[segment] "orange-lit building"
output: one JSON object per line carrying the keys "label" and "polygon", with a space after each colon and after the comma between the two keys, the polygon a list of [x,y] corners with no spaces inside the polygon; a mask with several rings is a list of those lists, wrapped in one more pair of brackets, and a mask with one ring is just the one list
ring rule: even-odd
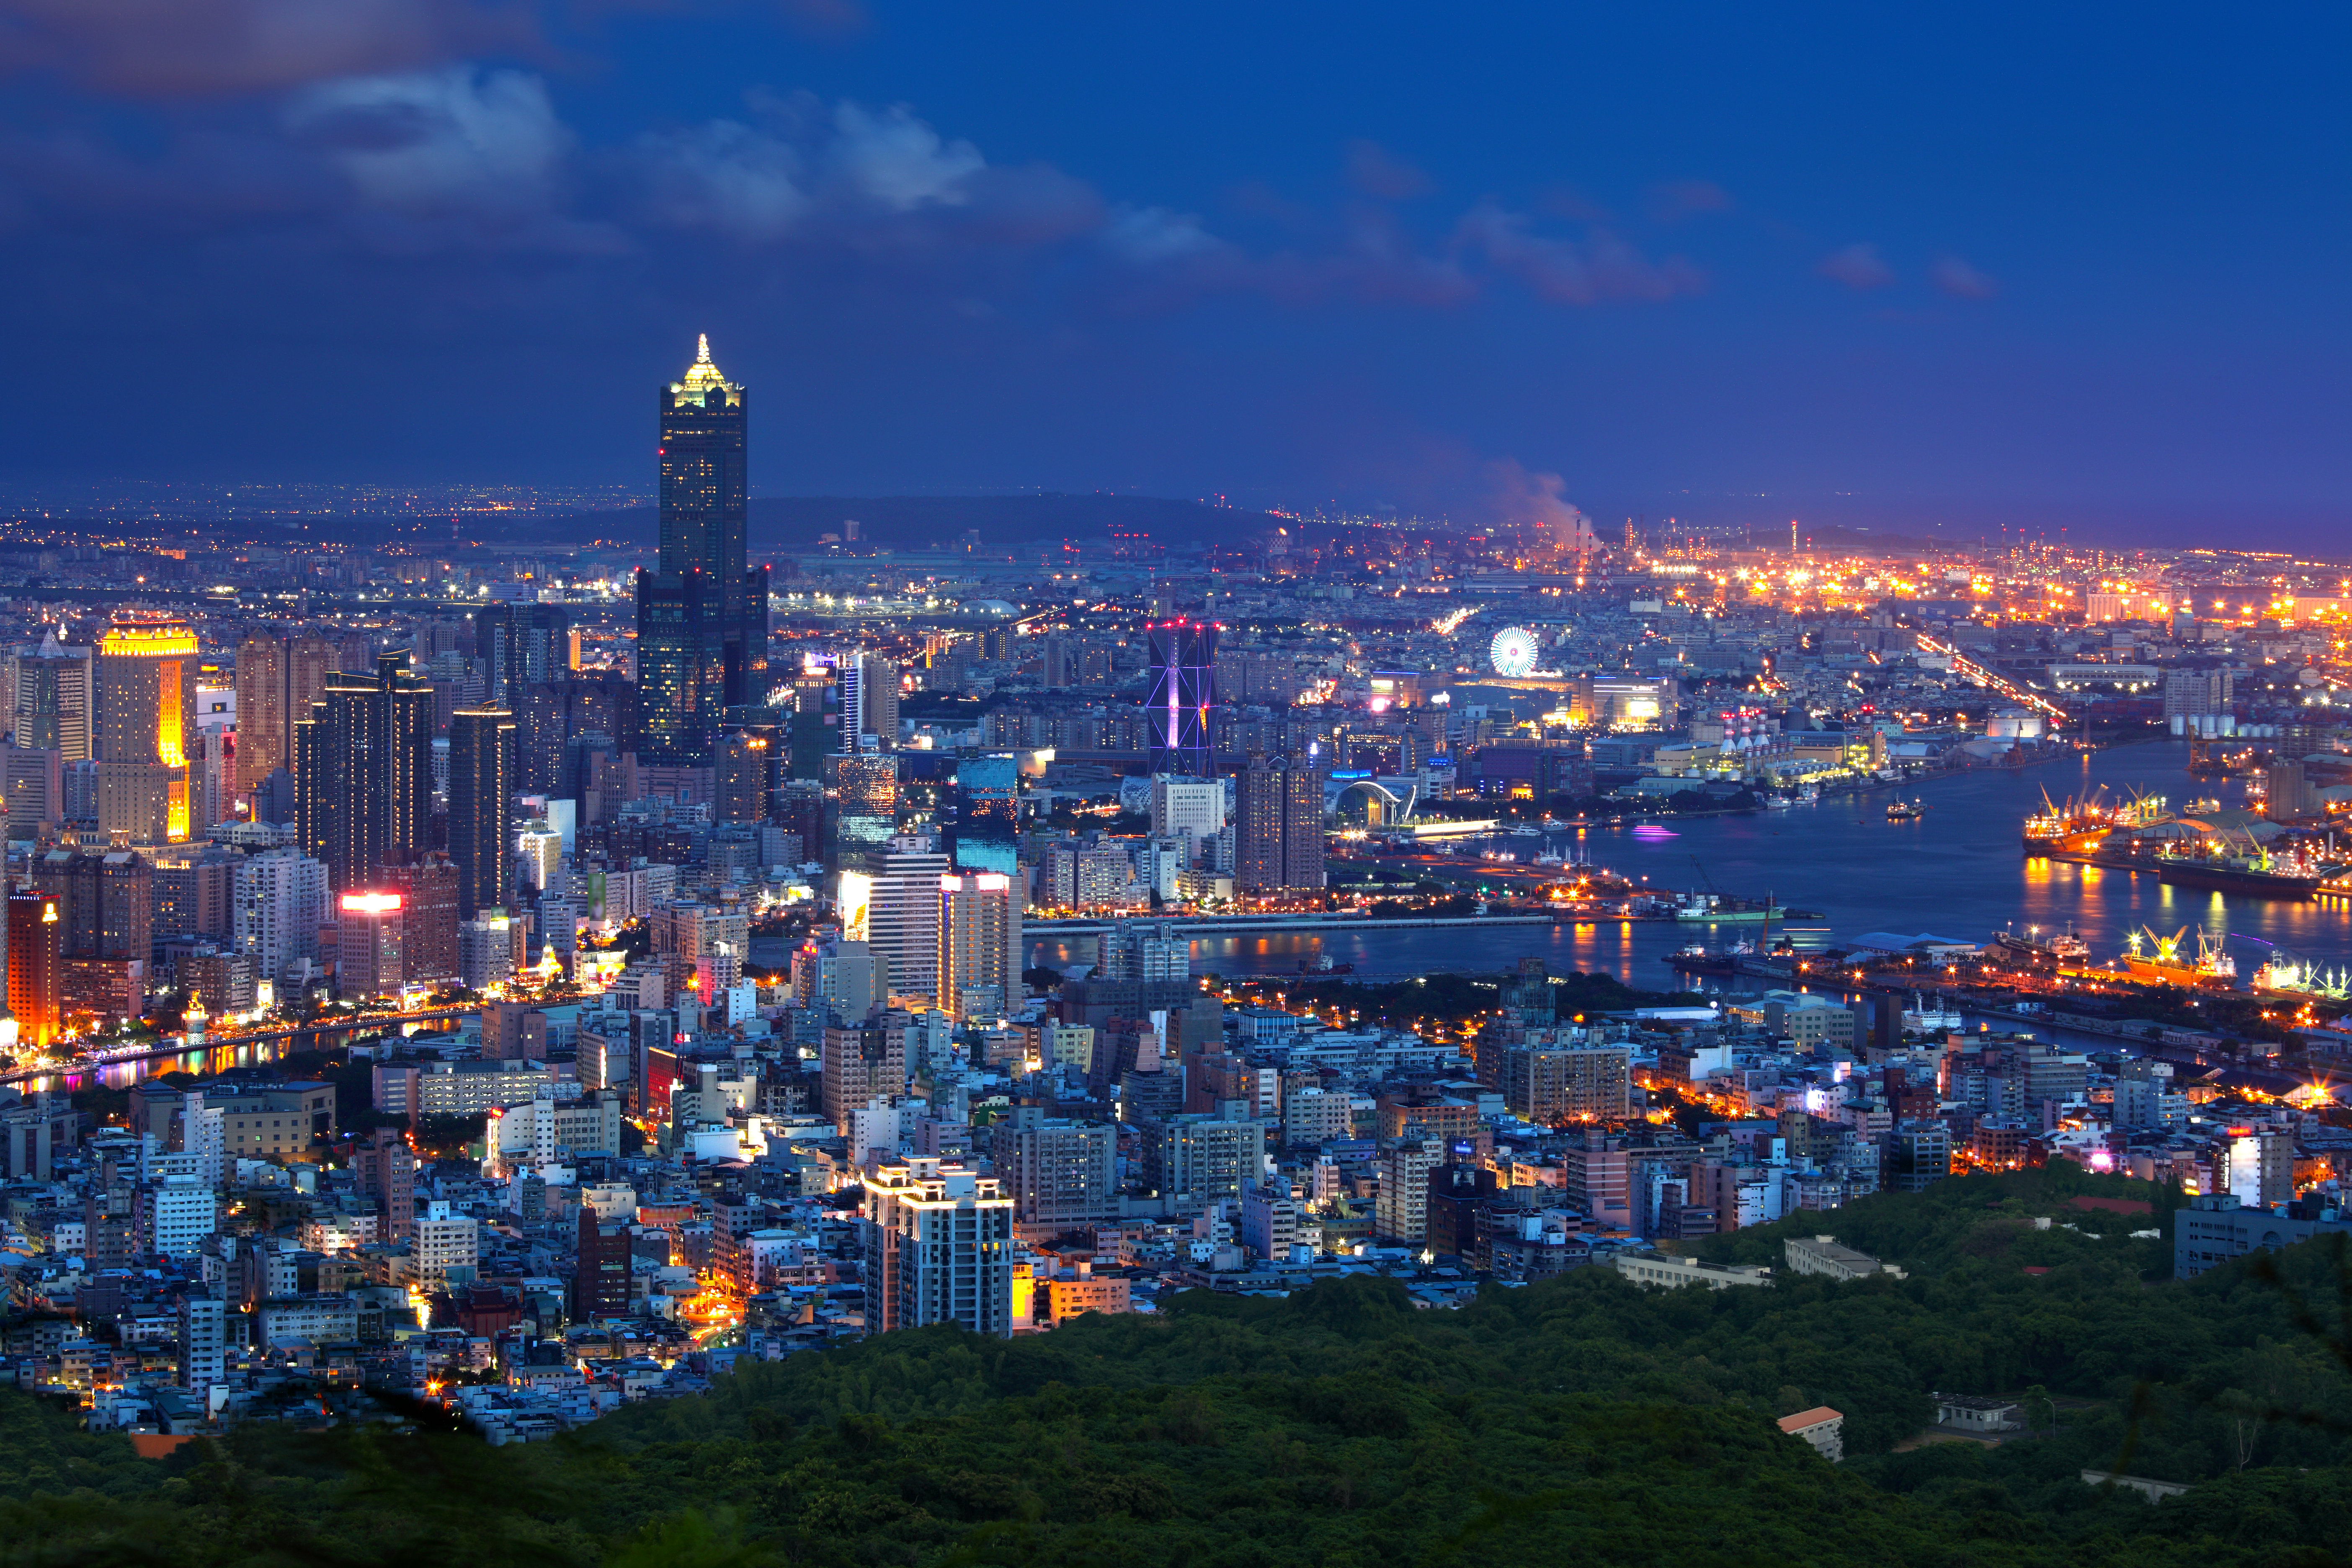
{"label": "orange-lit building", "polygon": [[7,1003],[17,1022],[21,1042],[37,1048],[47,1046],[62,1037],[63,921],[57,895],[22,889],[9,893],[6,900]]}
{"label": "orange-lit building", "polygon": [[196,734],[195,693],[199,648],[195,633],[185,622],[173,617],[121,613],[100,640],[96,663],[96,757],[100,766],[98,814],[100,832],[124,832],[138,843],[184,842],[190,837],[192,810],[188,751]]}

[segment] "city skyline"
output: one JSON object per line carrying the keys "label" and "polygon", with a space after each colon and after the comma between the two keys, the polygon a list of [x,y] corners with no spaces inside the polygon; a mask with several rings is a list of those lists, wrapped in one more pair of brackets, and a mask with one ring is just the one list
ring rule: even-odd
{"label": "city skyline", "polygon": [[[2305,195],[2341,171],[2342,137],[2308,119],[2341,19],[2284,17],[2214,40],[1994,11],[1957,39],[1920,20],[1701,13],[1690,25],[1503,9],[1442,26],[1400,10],[1355,15],[1340,34],[1300,12],[1234,51],[1213,14],[1149,39],[1163,73],[1120,73],[1144,24],[1042,12],[987,26],[845,6],[842,30],[723,4],[689,18],[613,6],[592,24],[452,6],[408,33],[352,22],[292,55],[233,25],[180,48],[44,12],[4,80],[20,110],[5,176],[16,239],[0,270],[12,339],[37,363],[97,353],[144,416],[100,440],[48,400],[10,393],[0,463],[13,479],[640,485],[642,435],[614,389],[709,331],[763,396],[753,425],[764,495],[1115,491],[1481,519],[1573,502],[1593,517],[2052,528],[2177,543],[2224,524],[2315,548],[2348,498],[2339,449],[2342,217]],[[320,386],[255,437],[204,386],[292,375]],[[485,421],[472,412],[492,386],[530,388]]]}
{"label": "city skyline", "polygon": [[2352,582],[2338,72],[2352,17],[1691,7],[919,10],[868,0],[0,0],[0,323],[28,371],[0,387],[0,1426],[16,1557],[60,1562],[614,1564],[1664,1563],[2298,1563],[2333,1559],[2352,1464],[2352,1326],[2313,1312],[2352,1245]]}

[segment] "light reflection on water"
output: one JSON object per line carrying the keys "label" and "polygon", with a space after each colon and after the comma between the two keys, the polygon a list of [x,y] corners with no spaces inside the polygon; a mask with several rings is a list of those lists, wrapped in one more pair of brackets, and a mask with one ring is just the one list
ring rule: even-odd
{"label": "light reflection on water", "polygon": [[[2167,741],[2122,747],[2046,767],[1985,770],[1902,788],[1929,808],[1918,820],[1887,823],[1885,791],[1786,811],[1675,821],[1673,838],[1639,837],[1630,826],[1576,831],[1572,838],[1592,860],[1664,890],[1714,887],[1821,912],[1838,939],[1868,932],[1931,933],[1979,942],[2002,925],[2075,928],[2102,960],[2119,952],[2127,931],[2147,925],[2167,935],[2184,925],[2228,934],[2242,973],[2252,973],[2272,943],[2327,965],[2352,964],[2352,909],[2341,900],[2272,901],[2171,886],[2148,876],[2023,858],[2020,845],[2022,820],[2048,792],[2058,800],[2105,784],[2111,795],[2138,784],[2179,805],[2198,795],[2218,795],[2228,807],[2244,804],[2242,784],[2189,779],[2186,742]],[[1541,957],[1553,971],[1606,972],[1649,989],[1672,983],[1664,958],[1695,937],[1688,924],[1605,922],[1203,937],[1192,944],[1195,973],[1292,974],[1322,953],[1369,976],[1506,969],[1524,956]],[[1032,962],[1060,967],[1094,962],[1094,939],[1032,942]],[[1572,841],[1566,832],[1551,837],[1555,849]]]}

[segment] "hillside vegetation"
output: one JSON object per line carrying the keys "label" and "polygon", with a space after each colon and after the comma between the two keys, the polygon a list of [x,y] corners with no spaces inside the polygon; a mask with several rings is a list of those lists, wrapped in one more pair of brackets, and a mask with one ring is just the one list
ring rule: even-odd
{"label": "hillside vegetation", "polygon": [[[0,1401],[0,1563],[605,1563],[1343,1565],[1495,1563],[2319,1563],[2336,1560],[2352,1521],[2341,1414],[2352,1408],[2334,1311],[2341,1255],[2321,1243],[2286,1254],[2273,1281],[2242,1264],[2181,1284],[2109,1214],[2062,1229],[2076,1194],[2162,1200],[2148,1188],[2035,1174],[1969,1179],[1808,1219],[1906,1266],[1911,1277],[1843,1283],[1789,1278],[1769,1289],[1645,1293],[1601,1268],[1485,1297],[1459,1312],[1421,1310],[1391,1282],[1339,1280],[1282,1300],[1187,1296],[1162,1315],[1087,1320],[1011,1343],[928,1329],[745,1369],[704,1396],[635,1405],[556,1444],[491,1450],[459,1432],[241,1432],[152,1464],[16,1394]],[[1895,1452],[1932,1419],[1931,1389],[2023,1395],[2045,1434],[1992,1450],[1950,1442]],[[1774,1416],[1826,1403],[1847,1414],[1848,1462],[1832,1467],[1774,1427]],[[2194,1482],[2186,1497],[2154,1505],[2077,1479],[2084,1466]],[[1716,1243],[1733,1254],[1777,1249],[1760,1234]],[[2298,1301],[2326,1302],[2318,1322],[2298,1325]]]}

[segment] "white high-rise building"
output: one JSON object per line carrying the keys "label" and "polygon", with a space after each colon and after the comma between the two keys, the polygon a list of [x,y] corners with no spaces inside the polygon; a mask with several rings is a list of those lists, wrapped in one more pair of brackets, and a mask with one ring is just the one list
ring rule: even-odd
{"label": "white high-rise building", "polygon": [[478,1223],[472,1215],[452,1215],[448,1203],[436,1200],[428,1204],[426,1213],[415,1221],[414,1260],[417,1282],[428,1290],[445,1284],[451,1268],[474,1268],[478,1261]]}
{"label": "white high-rise building", "polygon": [[136,1195],[136,1226],[144,1251],[169,1258],[193,1258],[200,1252],[204,1239],[217,1228],[217,1208],[214,1191],[192,1174],[174,1175],[142,1188]]}
{"label": "white high-rise building", "polygon": [[1151,780],[1151,833],[1156,837],[1179,835],[1189,831],[1196,844],[1212,840],[1225,824],[1225,781],[1220,778],[1199,779],[1170,774],[1154,774]]}
{"label": "white high-rise building", "polygon": [[290,848],[266,851],[248,857],[235,868],[232,919],[236,949],[252,958],[255,974],[283,982],[298,963],[316,963],[319,958],[318,933],[329,912],[328,872],[324,864]]}
{"label": "white high-rise building", "polygon": [[219,1295],[208,1290],[191,1290],[181,1298],[179,1308],[177,1382],[181,1387],[203,1391],[225,1381],[226,1373],[226,1304]]}
{"label": "white high-rise building", "polygon": [[900,1163],[884,1164],[865,1177],[862,1218],[865,1236],[867,1329],[875,1331],[952,1322],[972,1332],[1009,1338],[1013,1328],[1012,1280],[1013,1202],[994,1177],[982,1177],[962,1164],[932,1158],[910,1158]]}

